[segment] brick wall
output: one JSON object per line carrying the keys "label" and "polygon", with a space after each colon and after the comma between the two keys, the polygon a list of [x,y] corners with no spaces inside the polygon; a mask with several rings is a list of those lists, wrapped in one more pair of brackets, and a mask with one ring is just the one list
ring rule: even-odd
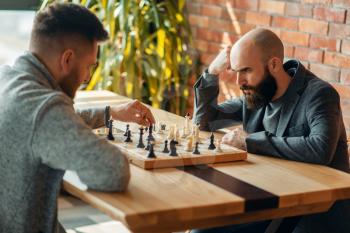
{"label": "brick wall", "polygon": [[[287,58],[297,58],[308,68],[321,78],[331,83],[338,91],[341,97],[344,120],[350,137],[350,11],[350,0],[281,0],[277,1],[271,0],[192,0],[187,2],[187,7],[194,40],[194,45],[200,54],[200,61],[206,67],[224,45],[234,43],[241,35],[254,28],[259,27],[269,28],[281,38],[285,46],[285,54]],[[226,73],[222,78],[220,99],[222,100],[241,94],[234,84],[234,78],[232,74]]]}

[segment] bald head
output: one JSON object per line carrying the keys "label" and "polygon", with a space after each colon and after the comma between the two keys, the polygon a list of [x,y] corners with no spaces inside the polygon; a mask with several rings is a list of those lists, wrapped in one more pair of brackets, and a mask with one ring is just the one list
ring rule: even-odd
{"label": "bald head", "polygon": [[268,29],[259,28],[250,31],[240,38],[237,42],[233,47],[231,51],[231,58],[234,53],[243,55],[246,54],[257,57],[258,56],[265,65],[270,58],[276,57],[283,62],[284,56],[284,48],[282,42],[277,35]]}

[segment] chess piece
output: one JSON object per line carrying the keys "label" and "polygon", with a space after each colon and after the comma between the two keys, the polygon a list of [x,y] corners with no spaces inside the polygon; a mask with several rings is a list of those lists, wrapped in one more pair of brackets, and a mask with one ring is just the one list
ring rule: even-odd
{"label": "chess piece", "polygon": [[158,124],[157,129],[157,133],[159,134],[163,134],[163,129],[162,131],[161,123],[160,122],[156,123]]}
{"label": "chess piece", "polygon": [[193,154],[200,154],[199,150],[198,149],[198,144],[200,143],[196,142],[195,145],[195,150],[194,148]]}
{"label": "chess piece", "polygon": [[220,139],[216,139],[216,147],[215,151],[220,153],[221,152],[222,152],[221,146],[221,142]]}
{"label": "chess piece", "polygon": [[192,151],[193,139],[192,137],[191,137],[187,139],[186,150],[186,151],[191,152]]}
{"label": "chess piece", "polygon": [[149,146],[149,150],[147,156],[147,158],[156,158],[154,151],[154,143],[152,142],[150,142]]}
{"label": "chess piece", "polygon": [[170,141],[174,139],[174,126],[170,126],[168,134],[167,139]]}
{"label": "chess piece", "polygon": [[155,140],[153,134],[153,126],[154,125],[150,124],[149,128],[148,132],[149,131],[148,139],[152,141],[154,141]]}
{"label": "chess piece", "polygon": [[176,142],[173,140],[171,140],[170,143],[170,151],[169,155],[172,156],[178,156],[176,148]]}
{"label": "chess piece", "polygon": [[104,118],[105,116],[104,121],[105,119],[105,124],[106,128],[109,128],[109,122],[111,118],[110,113],[110,106],[106,106],[105,109],[105,113]]}
{"label": "chess piece", "polygon": [[150,146],[151,140],[147,139],[147,147],[146,145],[145,150],[149,150]]}
{"label": "chess piece", "polygon": [[212,132],[210,138],[210,143],[208,147],[209,150],[213,150],[217,147],[214,145],[214,135]]}
{"label": "chess piece", "polygon": [[112,141],[114,140],[113,131],[113,121],[114,120],[110,119],[108,125],[108,130],[109,128],[108,132],[107,139]]}
{"label": "chess piece", "polygon": [[161,130],[164,131],[166,130],[166,124],[161,124]]}
{"label": "chess piece", "polygon": [[132,142],[131,136],[131,132],[132,131],[128,130],[127,134],[127,138],[123,141],[126,142]]}
{"label": "chess piece", "polygon": [[129,129],[130,125],[128,123],[126,126],[126,130],[124,134],[124,136],[127,136]]}
{"label": "chess piece", "polygon": [[169,153],[168,144],[168,140],[165,140],[164,144],[164,148],[162,152],[165,153]]}
{"label": "chess piece", "polygon": [[142,126],[141,126],[139,130],[140,130],[139,137],[139,142],[137,146],[137,148],[145,148],[145,146],[143,142],[143,130],[144,130]]}

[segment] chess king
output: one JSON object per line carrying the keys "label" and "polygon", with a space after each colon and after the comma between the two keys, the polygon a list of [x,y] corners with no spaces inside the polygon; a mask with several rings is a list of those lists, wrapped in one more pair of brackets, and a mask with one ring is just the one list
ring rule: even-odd
{"label": "chess king", "polygon": [[[212,131],[229,126],[242,124],[242,127],[230,132],[223,137],[223,142],[246,150],[251,153],[271,156],[284,159],[324,165],[349,173],[349,163],[347,151],[347,143],[338,93],[331,85],[324,81],[308,70],[297,60],[290,60],[284,63],[284,49],[282,41],[270,30],[259,28],[251,31],[244,35],[232,46],[221,51],[201,76],[194,86],[195,96],[195,123],[200,125],[202,130]],[[294,232],[334,232],[341,233],[350,232],[350,201],[341,201],[334,204],[328,212],[302,217],[298,223]],[[228,100],[218,105],[219,83],[220,74],[228,69],[232,71],[232,79],[236,81],[243,93],[242,97]],[[265,232],[271,221],[264,221],[250,224],[192,231],[197,233],[222,232]]]}
{"label": "chess king", "polygon": [[[41,232],[50,233],[65,232],[57,220],[57,197],[64,172],[68,169],[76,171],[81,180],[91,189],[106,191],[124,191],[127,187],[130,176],[128,160],[115,146],[93,134],[91,129],[104,126],[104,108],[85,109],[74,109],[72,100],[80,84],[90,81],[91,71],[96,65],[98,44],[109,38],[107,33],[95,15],[85,8],[74,4],[54,4],[36,15],[31,35],[29,51],[17,59],[13,66],[0,67],[0,144],[3,145],[0,150],[0,232],[13,233],[17,232],[36,233]],[[145,125],[154,122],[154,118],[149,110],[137,100],[123,105],[110,107],[110,114],[113,119],[121,121],[130,121]]]}

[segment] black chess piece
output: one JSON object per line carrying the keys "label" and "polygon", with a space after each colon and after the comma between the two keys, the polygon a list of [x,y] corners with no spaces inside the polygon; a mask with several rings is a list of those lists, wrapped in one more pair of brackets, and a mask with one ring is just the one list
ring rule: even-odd
{"label": "black chess piece", "polygon": [[195,148],[193,152],[191,153],[196,154],[200,154],[199,150],[198,149],[198,144],[200,143],[196,142],[195,144]]}
{"label": "black chess piece", "polygon": [[137,148],[145,148],[145,146],[143,142],[143,130],[144,130],[142,126],[139,130],[140,130],[139,137],[139,142],[137,146]]}
{"label": "black chess piece", "polygon": [[165,140],[164,144],[164,148],[162,152],[165,153],[169,153],[168,144],[168,140]]}
{"label": "black chess piece", "polygon": [[151,141],[148,139],[147,140],[147,147],[146,145],[145,150],[149,150]]}
{"label": "black chess piece", "polygon": [[214,143],[214,135],[212,132],[210,138],[210,143],[208,147],[209,150],[213,150],[217,148],[216,147]]}
{"label": "black chess piece", "polygon": [[129,127],[129,124],[126,125],[126,130],[124,134],[124,136],[127,136],[129,129],[130,125]]}
{"label": "black chess piece", "polygon": [[176,148],[176,142],[173,140],[171,140],[170,143],[170,151],[169,155],[172,156],[178,156]]}
{"label": "black chess piece", "polygon": [[127,134],[127,138],[123,141],[126,142],[132,142],[131,136],[131,132],[132,131],[128,130]]}
{"label": "black chess piece", "polygon": [[166,130],[166,124],[161,124],[161,130],[164,131]]}
{"label": "black chess piece", "polygon": [[151,143],[149,145],[149,151],[147,155],[147,158],[156,158],[154,151],[154,145],[155,144]]}
{"label": "black chess piece", "polygon": [[152,133],[153,133],[153,126],[154,125],[150,124],[148,132],[149,132],[148,139],[151,141],[155,141],[154,137]]}
{"label": "black chess piece", "polygon": [[105,112],[104,119],[106,128],[109,128],[109,120],[111,119],[110,112],[110,106],[106,106],[105,108]]}
{"label": "black chess piece", "polygon": [[108,125],[108,129],[109,129],[107,137],[107,139],[112,141],[114,140],[113,131],[113,121],[114,120],[110,119]]}

